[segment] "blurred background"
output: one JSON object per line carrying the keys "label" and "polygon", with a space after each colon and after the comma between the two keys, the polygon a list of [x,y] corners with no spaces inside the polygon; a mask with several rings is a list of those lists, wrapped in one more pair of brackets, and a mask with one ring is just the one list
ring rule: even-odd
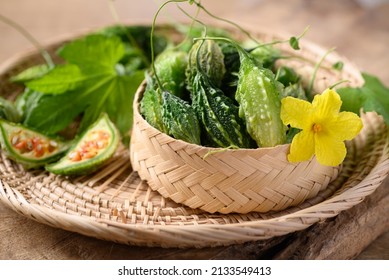
{"label": "blurred background", "polygon": [[[357,64],[363,71],[372,72],[389,84],[389,71],[379,71],[375,70],[386,68],[389,63],[389,55],[387,50],[389,43],[389,0],[328,0],[324,1],[316,0],[202,0],[203,5],[216,15],[247,25],[254,25],[261,29],[269,29],[277,33],[281,32],[296,35],[301,33],[307,25],[311,28],[305,38],[314,42],[326,48],[336,47],[337,51]],[[155,0],[70,0],[63,1],[48,0],[0,0],[0,14],[11,19],[25,28],[41,43],[52,41],[65,34],[70,34],[78,31],[112,24],[116,22],[112,10],[113,6],[121,22],[141,22],[151,23],[153,17],[160,4],[165,1]],[[30,43],[10,26],[0,21],[0,63],[15,54],[32,47]],[[169,4],[162,12],[158,21],[187,20],[186,16],[173,4]],[[194,7],[183,4],[189,11],[194,11]],[[199,17],[209,18],[204,14]]]}

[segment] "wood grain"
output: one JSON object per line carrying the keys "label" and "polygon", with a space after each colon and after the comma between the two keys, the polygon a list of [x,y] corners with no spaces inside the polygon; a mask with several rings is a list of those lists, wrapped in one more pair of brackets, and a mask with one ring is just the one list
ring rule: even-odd
{"label": "wood grain", "polygon": [[[0,204],[0,259],[187,259],[389,259],[389,183],[387,179],[379,189],[362,203],[330,220],[315,225],[304,231],[265,241],[247,243],[243,245],[200,249],[169,249],[133,247],[95,239],[37,223],[20,215]],[[203,0],[203,4],[217,15],[249,25],[255,25],[261,28],[268,28],[276,32],[299,34],[309,24],[311,29],[306,38],[326,48],[337,47],[337,51],[351,60],[362,70],[378,76],[385,84],[389,86],[389,55],[387,49],[389,42],[389,2],[373,7],[361,5],[362,1],[346,0],[342,1],[330,0],[325,1],[313,0],[229,0],[226,6],[224,0]],[[10,17],[26,28],[42,42],[50,41],[59,35],[97,26],[112,24],[114,21],[107,8],[107,0],[72,0],[59,2],[47,0],[5,0],[0,2],[0,10],[3,15]],[[151,1],[152,5],[145,5],[145,0],[116,0],[116,4],[120,18],[126,22],[141,18],[145,21],[150,21],[160,1]],[[31,47],[28,42],[10,27],[0,23],[0,33],[4,39],[0,45],[0,63],[12,55]],[[164,18],[182,18],[182,14],[173,7],[169,7]]]}

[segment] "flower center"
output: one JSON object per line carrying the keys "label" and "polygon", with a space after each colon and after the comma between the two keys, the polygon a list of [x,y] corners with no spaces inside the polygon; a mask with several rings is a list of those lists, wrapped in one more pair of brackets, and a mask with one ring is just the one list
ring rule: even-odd
{"label": "flower center", "polygon": [[314,125],[313,123],[312,129],[314,133],[320,133],[318,132],[322,131],[322,126],[319,124],[315,123]]}

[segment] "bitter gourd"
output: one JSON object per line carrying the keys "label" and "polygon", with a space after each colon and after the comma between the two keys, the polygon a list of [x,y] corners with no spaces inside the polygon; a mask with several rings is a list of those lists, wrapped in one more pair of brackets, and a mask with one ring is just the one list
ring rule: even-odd
{"label": "bitter gourd", "polygon": [[170,135],[177,139],[180,139],[187,142],[201,145],[200,134],[200,128],[198,120],[195,112],[190,104],[176,96],[166,91],[164,91],[162,95],[162,119],[167,129],[169,135]]}
{"label": "bitter gourd", "polygon": [[185,98],[185,73],[188,63],[187,54],[183,51],[172,49],[170,49],[163,52],[156,58],[155,63],[155,70],[160,82],[163,89],[181,98]]}
{"label": "bitter gourd", "polygon": [[155,128],[161,131],[161,132],[168,133],[168,131],[162,119],[162,95],[161,91],[155,84],[154,79],[150,75],[146,75],[146,80],[147,84],[142,99],[140,103],[140,112],[148,123]]}
{"label": "bitter gourd", "polygon": [[118,146],[120,141],[120,134],[118,130],[109,118],[107,114],[103,113],[96,122],[91,125],[69,150],[64,157],[57,162],[46,166],[46,170],[47,170],[55,174],[66,175],[80,175],[87,174],[96,170],[101,167],[104,163],[112,157]]}
{"label": "bitter gourd", "polygon": [[286,140],[285,132],[286,128],[282,122],[280,116],[280,112],[281,104],[280,100],[282,84],[275,80],[275,76],[271,70],[264,68],[258,63],[250,55],[237,45],[240,56],[240,67],[238,76],[239,78],[235,97],[239,104],[239,115],[246,120],[247,131],[256,142],[259,147],[272,147],[280,144],[284,144]]}
{"label": "bitter gourd", "polygon": [[189,55],[188,62],[188,66],[186,70],[186,81],[189,89],[191,92],[191,87],[193,84],[194,79],[199,69],[206,75],[215,86],[220,87],[223,78],[226,71],[224,63],[224,56],[222,51],[219,45],[215,42],[211,40],[204,41],[199,41],[195,42],[190,50]]}
{"label": "bitter gourd", "polygon": [[[217,69],[223,69],[222,75],[225,71],[224,64],[224,57],[219,46],[215,42],[208,40],[196,42],[191,51],[190,59],[187,82],[191,83],[189,88],[191,91],[192,105],[195,110],[205,136],[205,144],[218,147],[233,147],[247,148],[252,146],[252,141],[245,129],[244,121],[239,116],[239,109],[230,98],[226,96],[220,88],[214,83],[220,83],[223,77],[220,72],[216,72]],[[204,43],[205,48],[201,47]]]}
{"label": "bitter gourd", "polygon": [[13,160],[23,165],[28,169],[33,168],[38,168],[56,160],[69,148],[68,144],[60,139],[46,136],[36,131],[19,124],[17,124],[1,119],[0,122],[0,140],[2,149],[7,156]]}
{"label": "bitter gourd", "polygon": [[231,99],[224,95],[223,91],[212,85],[211,81],[203,73],[199,72],[195,77],[193,84],[193,104],[200,122],[206,132],[207,139],[212,146],[225,147],[229,147],[233,146],[243,148],[249,148],[253,146],[252,140],[245,129],[244,120],[239,117],[239,108],[235,105]]}

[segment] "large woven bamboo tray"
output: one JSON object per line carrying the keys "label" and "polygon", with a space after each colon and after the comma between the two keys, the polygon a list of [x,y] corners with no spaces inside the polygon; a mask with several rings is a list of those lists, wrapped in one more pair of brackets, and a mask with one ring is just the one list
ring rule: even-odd
{"label": "large woven bamboo tray", "polygon": [[[317,222],[333,217],[359,203],[378,188],[389,173],[389,149],[387,128],[382,119],[374,113],[363,114],[364,129],[357,138],[347,143],[348,153],[339,176],[315,197],[297,206],[282,211],[263,214],[252,212],[245,214],[229,214],[209,213],[181,205],[163,197],[148,186],[132,169],[127,150],[122,146],[112,160],[97,173],[82,177],[70,178],[54,175],[41,170],[27,171],[21,166],[6,158],[4,154],[0,153],[0,200],[18,213],[41,223],[101,239],[127,244],[143,246],[182,247],[201,247],[227,245],[266,239],[305,229]],[[0,95],[13,99],[21,91],[19,87],[9,83],[9,77],[32,65],[44,62],[35,50],[14,57],[0,66]],[[347,63],[343,73],[356,83],[362,82],[358,79],[355,69]],[[314,60],[325,51],[308,43],[308,53]],[[72,36],[47,45],[47,49],[52,53],[65,42],[75,37]],[[329,64],[341,58],[334,53],[329,59]],[[326,80],[324,73],[321,79]]]}

